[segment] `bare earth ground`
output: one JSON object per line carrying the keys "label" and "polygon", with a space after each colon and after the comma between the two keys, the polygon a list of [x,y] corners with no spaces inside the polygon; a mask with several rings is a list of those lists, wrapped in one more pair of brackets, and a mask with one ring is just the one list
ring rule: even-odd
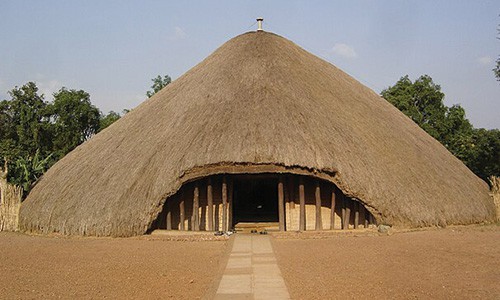
{"label": "bare earth ground", "polygon": [[388,236],[372,236],[365,234],[356,237],[343,235],[327,236],[320,234],[297,234],[273,239],[273,246],[283,276],[293,299],[331,299],[335,298],[382,299],[500,299],[500,225],[485,226],[451,227],[443,229],[398,233]]}
{"label": "bare earth ground", "polygon": [[200,241],[198,237],[190,241],[169,241],[162,238],[147,237],[135,238],[70,238],[31,236],[14,233],[0,233],[0,299],[92,298],[151,299],[169,298],[180,299],[192,299],[201,298],[217,276],[219,262],[225,255],[227,241]]}
{"label": "bare earth ground", "polygon": [[[450,298],[467,299],[471,298],[500,299],[500,226],[472,226],[400,233],[382,237],[373,231],[362,233],[317,233],[311,232],[278,234],[272,241],[278,263],[293,299],[329,299],[342,298],[409,299]],[[202,297],[214,289],[232,244],[227,241],[203,241],[203,237],[165,237],[148,236],[137,238],[69,238],[34,236],[12,233],[0,233],[0,299],[91,298],[154,299],[160,298],[193,299]]]}

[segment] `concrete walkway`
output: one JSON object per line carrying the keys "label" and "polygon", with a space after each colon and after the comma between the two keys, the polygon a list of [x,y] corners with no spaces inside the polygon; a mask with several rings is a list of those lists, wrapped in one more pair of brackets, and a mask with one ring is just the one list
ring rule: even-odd
{"label": "concrete walkway", "polygon": [[269,236],[265,235],[245,234],[236,234],[233,246],[233,248],[216,294],[215,299],[290,299],[289,294],[274,255]]}

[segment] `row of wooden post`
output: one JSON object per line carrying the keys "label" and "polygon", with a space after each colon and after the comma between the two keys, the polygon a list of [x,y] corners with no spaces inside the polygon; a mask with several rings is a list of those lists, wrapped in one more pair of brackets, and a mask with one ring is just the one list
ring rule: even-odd
{"label": "row of wooden post", "polygon": [[[227,179],[223,176],[222,183],[222,227],[222,231],[227,231],[232,221],[232,214],[229,213],[232,203],[232,191],[228,191],[228,187]],[[200,231],[199,199],[200,191],[199,183],[196,181],[193,191],[193,212],[191,220],[192,228],[193,231]],[[208,177],[207,184],[207,231],[214,231],[213,193],[212,179]],[[179,205],[179,230],[183,231],[186,230],[185,225],[185,205],[183,196],[181,193]],[[172,230],[172,219],[171,210],[168,208],[166,218],[166,230]],[[232,189],[232,185],[230,185],[229,189]]]}
{"label": "row of wooden post", "polygon": [[[330,205],[331,212],[330,217],[330,230],[333,230],[335,226],[335,210],[338,197],[342,205],[341,216],[341,229],[348,229],[351,217],[351,209],[347,202],[348,201],[342,193],[337,193],[336,188],[332,186],[331,190]],[[232,222],[232,206],[232,185],[228,185],[225,175],[222,180],[222,230],[227,231]],[[278,183],[278,199],[279,231],[286,231],[285,220],[285,199],[284,178],[280,175]],[[214,231],[213,192],[213,187],[211,178],[207,178],[207,185],[207,224],[207,231]],[[374,221],[370,213],[358,202],[354,200],[354,229],[358,229],[360,218],[364,221],[365,228]],[[306,231],[305,187],[303,178],[299,178],[299,203],[300,207],[299,220],[299,231]],[[196,182],[193,191],[193,212],[191,222],[193,231],[200,231],[199,199],[200,191],[198,182]],[[315,230],[323,230],[321,207],[322,206],[320,182],[316,179],[315,186]],[[184,198],[181,194],[179,206],[179,230],[186,230],[184,222],[185,220],[185,207]],[[166,218],[166,230],[172,230],[172,219],[171,210],[168,208]],[[293,199],[290,203],[294,203]]]}
{"label": "row of wooden post", "polygon": [[[351,210],[347,202],[348,201],[342,193],[337,193],[336,189],[333,185],[331,189],[330,207],[331,211],[330,218],[330,230],[333,230],[335,225],[335,212],[337,197],[340,198],[342,206],[341,217],[341,229],[348,229],[351,217]],[[278,199],[279,221],[279,231],[285,231],[285,210],[284,206],[285,200],[284,181],[283,176],[280,176],[278,183]],[[321,207],[322,205],[320,181],[316,179],[315,184],[315,231],[323,230]],[[303,178],[299,178],[299,203],[300,207],[299,220],[299,231],[305,231],[306,229],[305,187]],[[359,228],[360,212],[364,221],[364,227],[367,228],[370,222],[371,216],[364,206],[354,200],[354,229]]]}

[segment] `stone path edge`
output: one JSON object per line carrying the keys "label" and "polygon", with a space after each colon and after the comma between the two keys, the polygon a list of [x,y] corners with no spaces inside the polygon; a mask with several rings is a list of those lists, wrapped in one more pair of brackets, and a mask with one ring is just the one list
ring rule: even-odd
{"label": "stone path edge", "polygon": [[213,270],[217,272],[217,276],[212,282],[208,288],[205,294],[201,299],[206,300],[210,300],[214,299],[216,295],[225,270],[227,265],[234,245],[235,235],[233,235],[226,241],[228,241],[222,254],[219,263],[217,270]]}

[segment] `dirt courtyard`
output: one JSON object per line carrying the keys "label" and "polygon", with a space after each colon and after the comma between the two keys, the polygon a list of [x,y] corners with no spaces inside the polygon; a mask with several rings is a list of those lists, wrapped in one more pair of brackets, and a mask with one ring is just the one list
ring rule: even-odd
{"label": "dirt courtyard", "polygon": [[135,238],[71,238],[32,236],[15,233],[0,233],[0,299],[99,299],[103,298],[120,299],[158,299],[162,298],[183,299],[197,299],[203,297],[217,275],[220,259],[225,256],[226,241],[172,241],[148,236]]}
{"label": "dirt courtyard", "polygon": [[[432,230],[398,233],[388,236],[379,236],[375,233],[368,234],[290,233],[272,238],[272,244],[285,282],[293,299],[335,299],[339,298],[402,299],[467,299],[471,298],[500,299],[500,225],[485,226],[453,227]],[[180,299],[201,299],[217,282],[229,253],[231,241],[175,241],[149,236],[134,238],[74,238],[31,236],[15,233],[0,233],[0,299],[45,299],[92,298],[151,299],[165,298]]]}
{"label": "dirt courtyard", "polygon": [[318,239],[325,236],[301,234],[289,236],[285,239],[273,239],[273,246],[281,271],[293,299],[500,299],[500,225],[453,227],[432,230],[398,233],[388,236],[338,236]]}

